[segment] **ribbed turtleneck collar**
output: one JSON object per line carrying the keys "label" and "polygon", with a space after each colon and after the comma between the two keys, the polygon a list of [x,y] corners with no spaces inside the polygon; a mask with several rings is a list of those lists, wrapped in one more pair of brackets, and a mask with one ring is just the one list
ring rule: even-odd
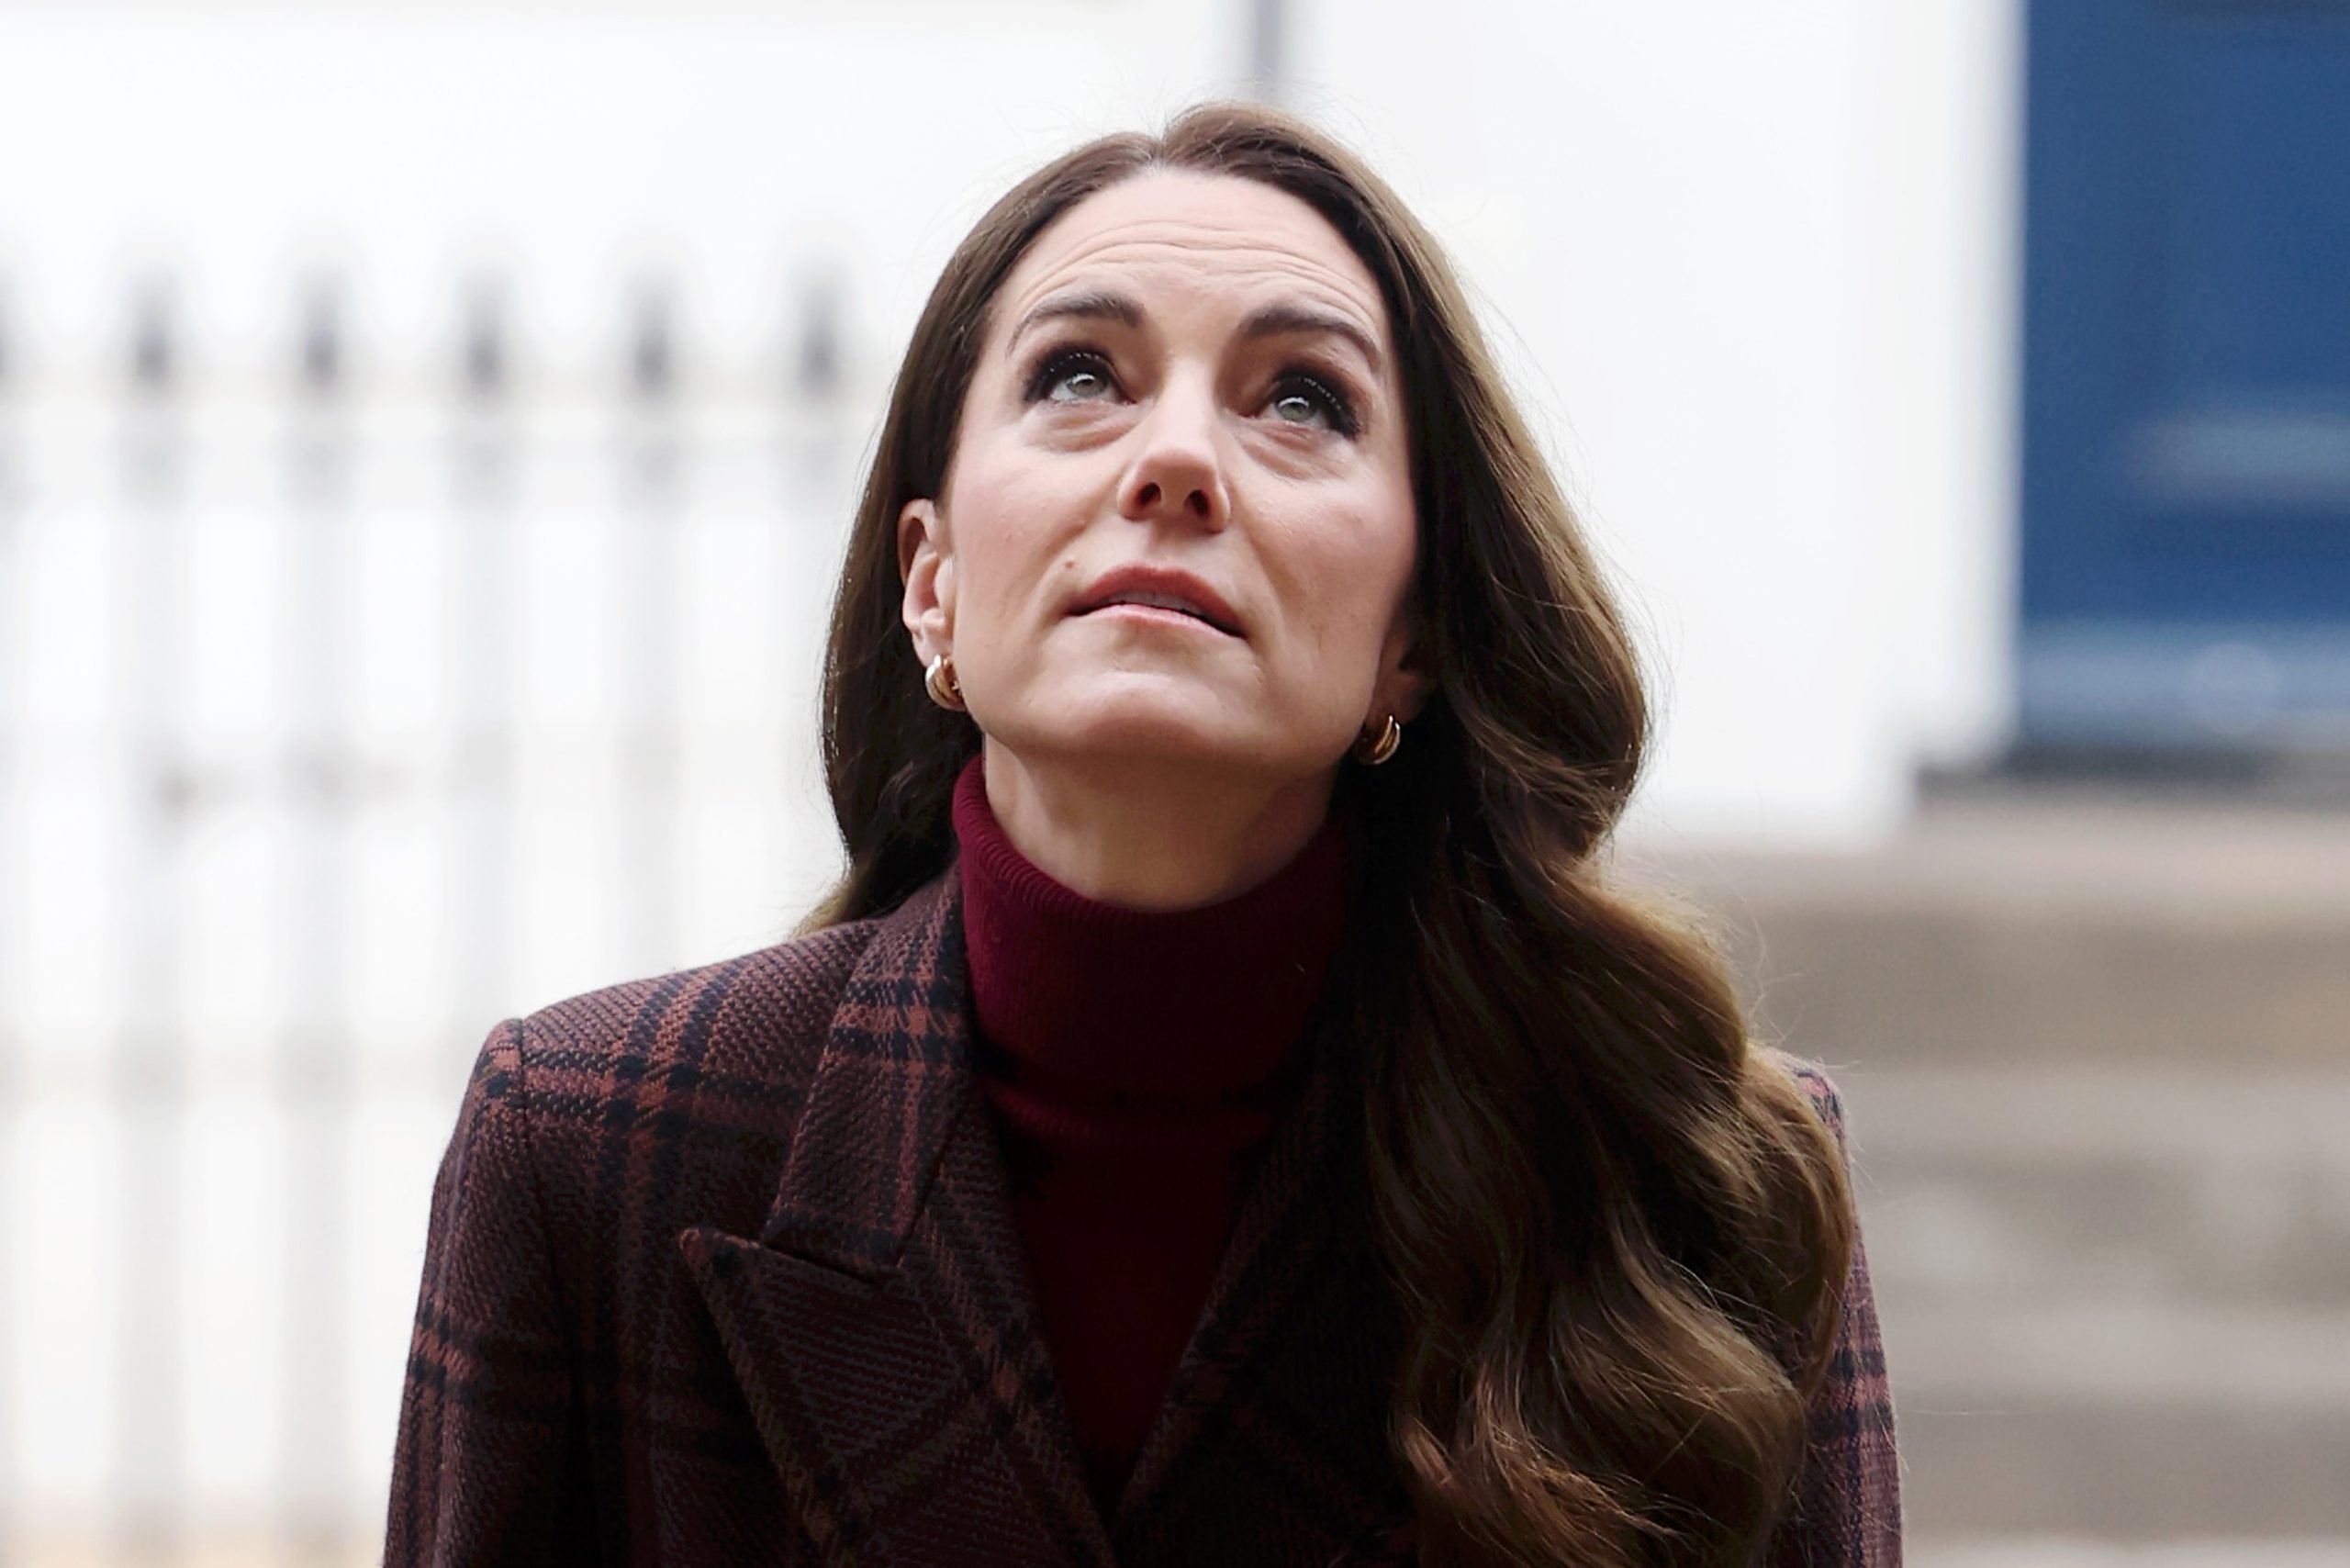
{"label": "ribbed turtleneck collar", "polygon": [[1069,889],[1027,860],[1005,835],[987,800],[980,760],[974,756],[958,779],[954,799],[972,1001],[980,1034],[1022,1068],[1084,1095],[1219,1096],[1269,1079],[1302,1036],[1343,932],[1347,860],[1345,835],[1334,819],[1272,878],[1233,899],[1187,912],[1140,912],[1095,901]]}

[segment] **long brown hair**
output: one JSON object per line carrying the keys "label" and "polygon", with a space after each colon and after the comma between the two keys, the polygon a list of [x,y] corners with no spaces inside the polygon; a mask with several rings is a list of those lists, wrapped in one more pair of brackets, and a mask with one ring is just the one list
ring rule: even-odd
{"label": "long brown hair", "polygon": [[1778,1516],[1804,1448],[1807,1398],[1822,1376],[1853,1242],[1841,1156],[1798,1086],[1749,1040],[1722,966],[1707,942],[1610,890],[1595,862],[1639,775],[1648,717],[1634,655],[1568,506],[1500,379],[1440,250],[1388,188],[1349,152],[1297,121],[1257,106],[1215,104],[1183,114],[1161,136],[1116,135],[1077,148],[1018,185],[985,215],[947,263],[912,336],[867,481],[833,614],[824,684],[824,761],[850,868],[811,925],[884,913],[951,864],[950,793],[979,733],[929,701],[901,618],[895,525],[906,501],[942,494],[960,410],[1000,284],[1041,230],[1087,196],[1154,167],[1254,179],[1303,199],[1331,223],[1378,279],[1400,354],[1420,538],[1416,588],[1438,687],[1393,763],[1341,779],[1375,852],[1357,857],[1352,954],[1343,966],[1361,1070],[1372,1220],[1404,1329],[1391,1405],[1391,1442],[1418,1509],[1423,1561],[1438,1564],[1744,1564]]}

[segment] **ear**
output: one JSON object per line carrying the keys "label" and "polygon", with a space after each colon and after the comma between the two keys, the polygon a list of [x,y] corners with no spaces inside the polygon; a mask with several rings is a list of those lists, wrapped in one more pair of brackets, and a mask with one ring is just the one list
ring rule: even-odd
{"label": "ear", "polygon": [[901,618],[912,635],[917,657],[926,665],[935,655],[952,653],[955,576],[944,522],[934,501],[919,498],[905,504],[898,517],[898,556],[902,582]]}
{"label": "ear", "polygon": [[1407,724],[1420,713],[1438,685],[1434,659],[1416,601],[1408,600],[1383,642],[1371,712],[1366,715],[1366,724],[1374,723],[1384,714],[1393,713],[1399,722]]}

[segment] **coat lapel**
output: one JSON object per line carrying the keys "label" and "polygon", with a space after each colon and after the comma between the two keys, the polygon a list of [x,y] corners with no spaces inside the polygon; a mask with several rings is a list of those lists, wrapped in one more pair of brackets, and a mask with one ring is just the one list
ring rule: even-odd
{"label": "coat lapel", "polygon": [[1111,1568],[1110,1540],[1088,1495],[1039,1325],[999,1151],[969,1066],[958,881],[949,873],[884,920],[849,980],[829,1032],[774,1204],[755,1241],[708,1226],[686,1230],[678,1242],[810,1545],[824,1563],[950,1565],[1012,1562]]}
{"label": "coat lapel", "polygon": [[1387,1449],[1387,1398],[1401,1338],[1367,1227],[1359,1088],[1345,1032],[1329,1023],[1317,1031],[1308,1083],[1259,1166],[1201,1319],[1115,1513],[1113,1531],[1121,1563],[1136,1568],[1220,1561],[1338,1564],[1407,1563],[1414,1560],[1409,1502]]}

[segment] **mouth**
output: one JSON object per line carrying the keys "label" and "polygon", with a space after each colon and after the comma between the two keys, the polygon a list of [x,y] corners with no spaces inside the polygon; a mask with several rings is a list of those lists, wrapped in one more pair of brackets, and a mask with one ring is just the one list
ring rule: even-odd
{"label": "mouth", "polygon": [[1191,619],[1228,635],[1237,634],[1231,627],[1221,623],[1197,607],[1169,596],[1136,593],[1128,593],[1110,599],[1079,612],[1089,615],[1117,608],[1137,608],[1175,614]]}
{"label": "mouth", "polygon": [[1126,567],[1111,573],[1100,581],[1072,613],[1082,616],[1123,607],[1188,618],[1226,635],[1241,637],[1239,623],[1227,604],[1210,588],[1187,575]]}

